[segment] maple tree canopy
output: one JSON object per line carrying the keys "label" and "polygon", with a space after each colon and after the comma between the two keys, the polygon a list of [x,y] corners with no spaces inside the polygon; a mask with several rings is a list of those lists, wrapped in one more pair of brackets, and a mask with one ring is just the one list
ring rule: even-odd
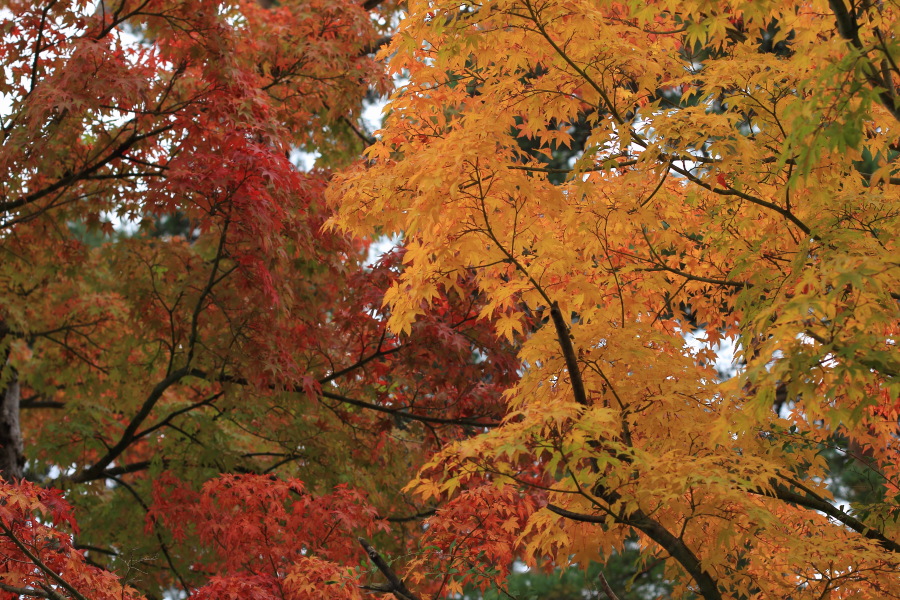
{"label": "maple tree canopy", "polygon": [[[580,568],[637,547],[640,565],[663,564],[675,598],[731,599],[900,598],[900,463],[898,459],[900,231],[900,31],[896,3],[840,0],[799,2],[515,0],[467,1],[233,0],[6,0],[0,13],[0,365],[0,599],[247,598],[253,600],[358,599],[371,592],[406,600],[468,596],[504,582],[516,560],[535,568]],[[836,485],[835,453],[876,480],[875,493],[855,498]],[[383,129],[373,136],[358,125],[364,98],[388,92],[397,76]],[[737,375],[716,372],[713,346],[729,339],[739,344]],[[371,267],[365,264],[369,241],[390,234],[403,241]],[[304,172],[290,160],[297,150],[319,153],[316,168]]]}

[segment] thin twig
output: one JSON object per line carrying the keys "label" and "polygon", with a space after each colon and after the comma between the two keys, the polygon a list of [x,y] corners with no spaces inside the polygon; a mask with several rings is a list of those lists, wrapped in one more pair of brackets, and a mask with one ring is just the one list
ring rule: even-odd
{"label": "thin twig", "polygon": [[609,600],[619,600],[618,596],[614,592],[609,584],[602,571],[599,574],[600,583]]}

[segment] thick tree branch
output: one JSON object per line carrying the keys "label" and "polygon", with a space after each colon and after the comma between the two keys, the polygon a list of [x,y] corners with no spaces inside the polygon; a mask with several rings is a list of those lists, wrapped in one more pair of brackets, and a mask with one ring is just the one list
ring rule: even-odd
{"label": "thick tree branch", "polygon": [[20,409],[61,409],[65,407],[65,403],[58,401],[40,400],[38,396],[32,396],[20,400]]}
{"label": "thick tree branch", "polygon": [[837,31],[851,46],[862,54],[865,61],[862,67],[863,74],[870,85],[879,90],[877,94],[881,103],[896,119],[900,121],[900,107],[896,100],[896,88],[892,79],[883,77],[879,71],[866,55],[867,51],[859,36],[860,27],[856,10],[852,2],[849,11],[843,0],[829,0],[829,4],[835,17]]}

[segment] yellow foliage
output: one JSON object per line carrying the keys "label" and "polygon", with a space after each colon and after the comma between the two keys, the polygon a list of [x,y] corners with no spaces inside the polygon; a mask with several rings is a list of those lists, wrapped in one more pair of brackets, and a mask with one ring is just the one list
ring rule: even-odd
{"label": "yellow foliage", "polygon": [[[525,562],[601,560],[635,530],[648,553],[670,559],[669,572],[695,593],[708,598],[885,598],[900,595],[897,488],[900,293],[900,184],[897,141],[900,25],[894,5],[866,3],[843,15],[841,0],[807,2],[514,0],[471,2],[414,0],[392,49],[392,69],[411,78],[392,98],[390,117],[366,164],[338,178],[333,188],[338,226],[363,235],[377,229],[402,234],[408,249],[399,285],[388,294],[392,329],[405,333],[439,288],[473,275],[489,301],[480,318],[493,319],[498,334],[518,343],[524,376],[505,396],[510,411],[502,426],[443,451],[411,486],[426,498],[447,496],[483,478],[522,490],[541,489],[548,507],[531,514],[519,540]],[[823,448],[834,445],[883,478],[884,503],[851,507],[834,503]],[[690,352],[683,340],[692,323],[704,326],[710,342],[734,336],[742,347],[740,373],[729,381],[718,381],[709,352]],[[575,123],[591,128],[582,152],[564,174],[547,167],[547,157],[572,143]],[[562,327],[551,318],[555,306],[563,317]]]}

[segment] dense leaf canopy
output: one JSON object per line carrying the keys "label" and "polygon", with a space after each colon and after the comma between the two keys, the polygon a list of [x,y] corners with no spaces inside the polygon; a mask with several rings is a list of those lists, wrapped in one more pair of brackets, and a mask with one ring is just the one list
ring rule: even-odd
{"label": "dense leaf canopy", "polygon": [[[899,453],[900,222],[900,27],[895,3],[866,0],[621,2],[575,0],[389,1],[6,0],[0,13],[0,367],[0,597],[64,599],[143,598],[356,599],[373,592],[413,600],[501,590],[515,566],[598,569],[637,555],[635,574],[661,568],[666,584],[643,593],[712,599],[900,598]],[[359,123],[363,101],[387,93],[396,79],[383,129],[373,135]],[[716,372],[713,346],[728,339],[739,347],[735,377]],[[373,265],[365,265],[370,242],[389,235],[402,241]],[[838,485],[848,465],[874,483],[865,495]],[[297,167],[302,151],[320,157],[311,171]]]}

